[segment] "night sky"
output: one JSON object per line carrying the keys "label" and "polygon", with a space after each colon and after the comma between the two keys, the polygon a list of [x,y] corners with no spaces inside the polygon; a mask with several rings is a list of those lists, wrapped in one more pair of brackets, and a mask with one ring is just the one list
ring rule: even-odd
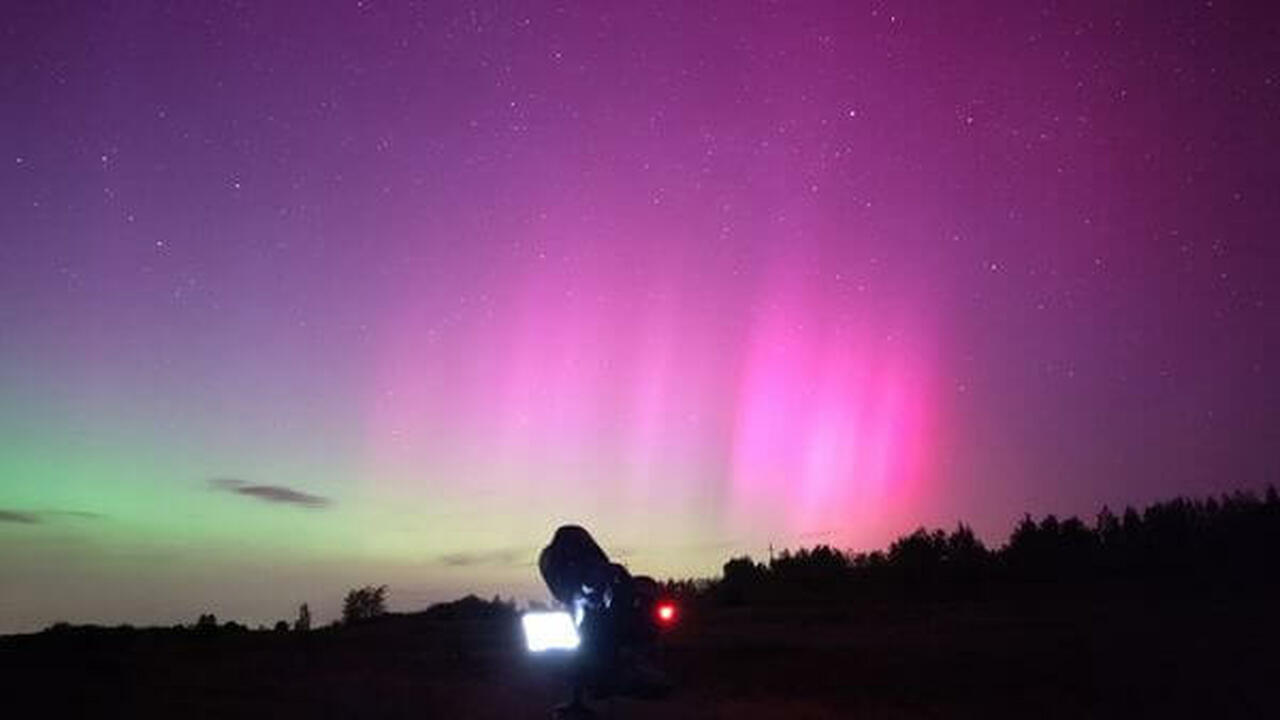
{"label": "night sky", "polygon": [[920,525],[967,523],[998,544],[1023,512],[1092,515],[1101,507],[1264,486],[1276,480],[1280,427],[1280,12],[1261,2],[692,3],[8,2],[0,19],[0,631],[35,629],[52,622],[190,623],[202,611],[255,624],[293,616],[301,601],[331,619],[347,587],[388,583],[394,609],[411,609],[467,592],[544,598],[532,559],[558,522],[581,521],[637,572],[712,576],[729,555],[819,543],[871,550]]}

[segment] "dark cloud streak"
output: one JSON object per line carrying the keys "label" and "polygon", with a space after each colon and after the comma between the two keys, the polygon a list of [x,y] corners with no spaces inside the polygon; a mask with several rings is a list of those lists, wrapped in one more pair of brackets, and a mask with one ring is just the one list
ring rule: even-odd
{"label": "dark cloud streak", "polygon": [[48,519],[70,518],[74,519],[95,520],[103,518],[102,514],[93,512],[74,510],[63,510],[59,509],[31,511],[8,509],[0,509],[0,523],[25,524],[44,524]]}
{"label": "dark cloud streak", "polygon": [[230,492],[270,503],[286,504],[315,509],[328,507],[333,503],[329,498],[277,485],[269,485],[251,484],[245,481],[232,478],[213,478],[208,483],[216,490]]}
{"label": "dark cloud streak", "polygon": [[73,510],[50,510],[42,511],[40,515],[46,517],[63,517],[88,520],[98,520],[105,517],[103,514],[94,512]]}
{"label": "dark cloud streak", "polygon": [[440,556],[439,561],[446,566],[457,567],[495,566],[504,567],[518,567],[532,565],[536,554],[535,550],[524,548],[510,548],[490,551],[453,553]]}
{"label": "dark cloud streak", "polygon": [[35,513],[11,510],[0,509],[0,522],[18,524],[38,524],[42,522],[41,518]]}

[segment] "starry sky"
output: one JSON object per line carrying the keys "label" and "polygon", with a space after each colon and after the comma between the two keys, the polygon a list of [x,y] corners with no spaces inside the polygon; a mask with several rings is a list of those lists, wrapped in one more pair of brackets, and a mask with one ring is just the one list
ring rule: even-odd
{"label": "starry sky", "polygon": [[665,576],[713,575],[729,555],[819,543],[871,550],[918,526],[966,523],[997,544],[1023,512],[1092,515],[1102,506],[1261,487],[1277,478],[1280,327],[1280,11],[1246,2],[528,2],[32,2],[9,3],[0,21],[0,632],[35,629],[54,621],[184,623],[207,611],[254,624],[292,616],[301,601],[331,619],[347,587],[388,583],[393,608],[410,609],[467,592],[544,597],[532,560],[558,522],[581,521],[634,570]]}

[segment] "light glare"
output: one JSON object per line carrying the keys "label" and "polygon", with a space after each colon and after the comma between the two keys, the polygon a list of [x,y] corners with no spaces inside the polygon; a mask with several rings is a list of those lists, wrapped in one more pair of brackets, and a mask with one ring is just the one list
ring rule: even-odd
{"label": "light glare", "polygon": [[543,652],[549,650],[574,650],[579,646],[580,640],[572,617],[568,612],[553,611],[549,612],[525,612],[521,619],[527,647],[530,652]]}
{"label": "light glare", "polygon": [[659,620],[668,624],[674,621],[676,613],[674,605],[667,603],[665,603],[658,606],[657,613]]}

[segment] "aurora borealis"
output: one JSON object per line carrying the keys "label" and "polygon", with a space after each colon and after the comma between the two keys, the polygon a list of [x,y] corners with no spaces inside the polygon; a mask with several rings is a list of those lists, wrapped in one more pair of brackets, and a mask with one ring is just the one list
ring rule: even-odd
{"label": "aurora borealis", "polygon": [[301,601],[330,618],[348,586],[388,583],[393,607],[407,609],[466,592],[541,597],[532,558],[558,522],[581,521],[637,571],[710,576],[729,555],[816,543],[871,550],[918,526],[967,522],[996,543],[1023,512],[1077,514],[1184,493],[1214,493],[1274,483],[1279,442],[1280,258],[1280,15],[1255,3],[1165,3],[405,3],[15,3],[0,21],[0,632],[55,622],[189,623],[202,611],[257,624],[291,616]]}

